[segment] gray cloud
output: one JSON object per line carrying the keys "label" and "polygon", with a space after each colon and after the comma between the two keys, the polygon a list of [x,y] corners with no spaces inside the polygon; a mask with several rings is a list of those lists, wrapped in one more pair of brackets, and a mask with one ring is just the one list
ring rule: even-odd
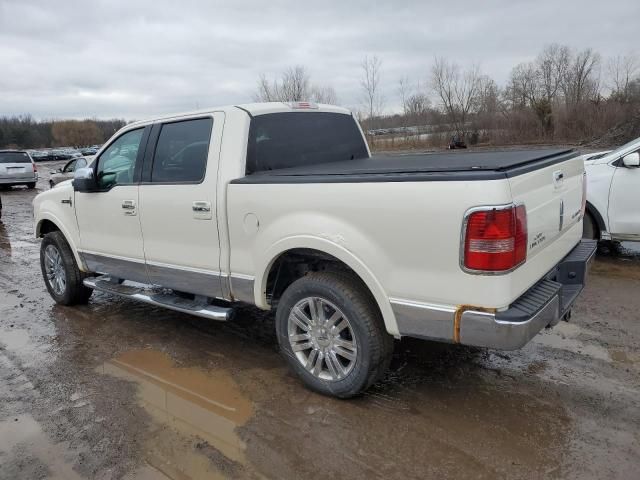
{"label": "gray cloud", "polygon": [[177,2],[150,0],[109,1],[41,0],[0,0],[0,115],[30,113],[39,118],[66,117],[106,117],[142,118],[162,113],[250,101],[260,72],[273,76],[291,64],[306,65],[315,83],[333,85],[343,105],[358,107],[360,66],[363,56],[376,54],[383,60],[383,86],[388,111],[397,106],[397,80],[406,74],[413,82],[425,81],[434,55],[445,56],[462,64],[478,63],[484,72],[503,84],[514,64],[533,59],[545,44],[556,42],[578,48],[593,47],[605,57],[629,52],[638,45],[640,4],[637,0],[599,1],[526,1],[504,0],[441,2],[413,1],[398,2],[346,1],[303,2],[283,1],[244,1],[224,2],[184,0]]}

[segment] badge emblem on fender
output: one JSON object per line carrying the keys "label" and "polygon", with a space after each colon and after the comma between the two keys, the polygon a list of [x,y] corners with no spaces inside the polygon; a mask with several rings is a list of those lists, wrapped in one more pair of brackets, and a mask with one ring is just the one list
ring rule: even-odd
{"label": "badge emblem on fender", "polygon": [[564,220],[564,202],[562,199],[560,202],[559,225],[559,231],[562,231]]}

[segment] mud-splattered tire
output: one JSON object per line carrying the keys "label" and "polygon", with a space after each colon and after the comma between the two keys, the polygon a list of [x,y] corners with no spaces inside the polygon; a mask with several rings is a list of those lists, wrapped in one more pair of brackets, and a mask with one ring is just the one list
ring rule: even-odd
{"label": "mud-splattered tire", "polygon": [[598,239],[598,229],[592,216],[588,213],[584,215],[583,224],[583,238],[588,239]]}
{"label": "mud-splattered tire", "polygon": [[41,270],[46,287],[53,299],[59,304],[66,305],[83,304],[87,302],[93,291],[82,283],[86,275],[79,269],[72,251],[62,233],[58,231],[54,231],[45,235],[41,243],[40,258]]}
{"label": "mud-splattered tire", "polygon": [[341,398],[348,398],[360,394],[382,377],[388,368],[393,350],[393,339],[386,331],[381,314],[371,294],[359,280],[348,274],[328,272],[315,272],[297,280],[288,287],[280,299],[276,314],[276,329],[281,352],[290,366],[309,388],[320,393]]}

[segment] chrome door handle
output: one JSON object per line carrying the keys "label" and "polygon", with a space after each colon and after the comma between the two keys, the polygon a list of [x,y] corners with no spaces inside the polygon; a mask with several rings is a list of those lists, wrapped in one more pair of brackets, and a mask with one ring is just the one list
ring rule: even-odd
{"label": "chrome door handle", "polygon": [[206,213],[211,211],[211,206],[209,202],[199,201],[195,202],[194,201],[192,205],[192,209],[194,212],[201,213]]}
{"label": "chrome door handle", "polygon": [[124,200],[122,203],[122,208],[124,209],[131,210],[135,209],[135,202],[131,200]]}

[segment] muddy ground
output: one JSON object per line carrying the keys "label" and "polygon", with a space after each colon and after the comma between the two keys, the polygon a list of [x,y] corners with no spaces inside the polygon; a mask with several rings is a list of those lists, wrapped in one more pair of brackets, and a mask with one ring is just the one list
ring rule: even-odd
{"label": "muddy ground", "polygon": [[[86,307],[57,307],[46,292],[38,265],[39,243],[33,237],[31,201],[37,192],[19,188],[0,192],[4,206],[0,228],[0,479],[123,479],[278,478],[637,478],[640,467],[640,257],[627,249],[599,255],[571,321],[541,334],[519,352],[502,352],[407,340],[398,343],[389,375],[361,398],[342,402],[306,391],[278,356],[272,316],[244,307],[231,324],[216,323],[96,293]],[[49,165],[40,165],[39,191],[46,188]]]}

